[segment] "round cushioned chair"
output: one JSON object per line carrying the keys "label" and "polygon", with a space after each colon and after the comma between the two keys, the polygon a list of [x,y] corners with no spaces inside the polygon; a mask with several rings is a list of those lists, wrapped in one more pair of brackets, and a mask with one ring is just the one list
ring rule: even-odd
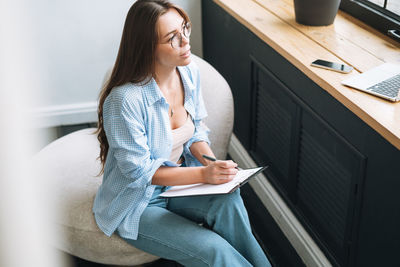
{"label": "round cushioned chair", "polygon": [[[99,152],[99,144],[96,137],[93,133],[95,129],[91,128],[77,131],[52,142],[40,151],[34,158],[34,163],[44,175],[50,179],[50,192],[54,198],[53,202],[58,212],[54,219],[59,238],[55,238],[54,244],[58,249],[86,260],[99,263],[117,265],[137,265],[154,261],[157,257],[141,251],[129,245],[114,233],[110,238],[103,234],[96,225],[92,211],[93,201],[98,188],[102,181],[102,177],[96,176],[100,169],[100,163],[97,159]],[[193,60],[197,63],[200,70],[204,101],[209,115],[205,120],[206,125],[211,129],[210,138],[212,148],[217,157],[222,159],[226,156],[233,125],[233,100],[229,86],[222,76],[210,65],[199,57],[193,56]]]}

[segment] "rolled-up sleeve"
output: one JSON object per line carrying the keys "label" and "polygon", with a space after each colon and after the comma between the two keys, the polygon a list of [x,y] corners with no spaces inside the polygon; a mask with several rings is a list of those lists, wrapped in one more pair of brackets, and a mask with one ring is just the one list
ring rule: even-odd
{"label": "rolled-up sleeve", "polygon": [[126,178],[133,179],[127,187],[144,187],[151,184],[152,177],[159,167],[169,160],[162,158],[153,159],[151,155],[148,145],[144,119],[140,109],[130,104],[123,100],[114,99],[105,105],[106,112],[104,112],[104,126],[111,153],[107,156],[114,156],[117,166]]}

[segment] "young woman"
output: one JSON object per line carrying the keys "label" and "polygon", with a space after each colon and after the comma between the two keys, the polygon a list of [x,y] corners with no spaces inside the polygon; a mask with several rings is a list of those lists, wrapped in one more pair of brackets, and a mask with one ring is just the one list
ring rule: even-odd
{"label": "young woman", "polygon": [[228,182],[235,176],[237,164],[231,161],[207,161],[201,155],[215,156],[209,146],[208,129],[201,121],[207,115],[201,94],[198,69],[192,62],[189,41],[191,26],[188,16],[182,9],[164,0],[139,0],[134,3],[127,15],[117,59],[110,78],[100,95],[98,135],[101,150],[100,157],[103,165],[104,179],[96,196],[93,209],[98,226],[109,237],[115,232],[134,247],[161,257],[174,260],[185,266],[270,266],[269,262],[252,234],[247,214],[238,190],[232,194],[225,195],[186,197],[166,199],[158,196],[170,186],[201,183],[219,184]]}

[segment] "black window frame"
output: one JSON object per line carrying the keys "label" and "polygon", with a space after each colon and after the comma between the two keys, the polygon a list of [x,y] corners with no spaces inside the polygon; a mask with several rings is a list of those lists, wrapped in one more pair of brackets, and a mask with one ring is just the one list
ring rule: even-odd
{"label": "black window frame", "polygon": [[389,31],[395,31],[396,34],[400,34],[400,15],[397,15],[390,11],[370,2],[366,0],[341,0],[340,9],[369,25],[381,32],[392,37],[396,41],[400,42],[400,38],[392,35]]}

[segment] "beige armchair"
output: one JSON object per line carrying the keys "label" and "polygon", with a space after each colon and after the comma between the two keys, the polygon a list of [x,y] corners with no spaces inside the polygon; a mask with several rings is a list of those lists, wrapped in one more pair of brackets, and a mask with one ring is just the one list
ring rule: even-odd
{"label": "beige armchair", "polygon": [[[59,237],[54,239],[54,246],[63,251],[89,261],[105,264],[120,265],[137,265],[154,261],[157,257],[134,248],[123,241],[119,236],[115,235],[108,237],[102,233],[96,225],[92,211],[93,201],[98,188],[102,181],[102,177],[96,177],[100,169],[100,163],[97,159],[99,152],[99,144],[94,133],[94,127],[69,134],[49,144],[36,155],[34,161],[42,175],[46,175],[50,180],[51,192],[54,204],[58,211],[54,217],[54,221]],[[200,68],[203,96],[208,113],[205,123],[211,130],[210,138],[212,148],[218,159],[226,157],[233,126],[233,101],[230,89],[223,77],[210,65],[199,57],[193,56],[194,60]]]}

